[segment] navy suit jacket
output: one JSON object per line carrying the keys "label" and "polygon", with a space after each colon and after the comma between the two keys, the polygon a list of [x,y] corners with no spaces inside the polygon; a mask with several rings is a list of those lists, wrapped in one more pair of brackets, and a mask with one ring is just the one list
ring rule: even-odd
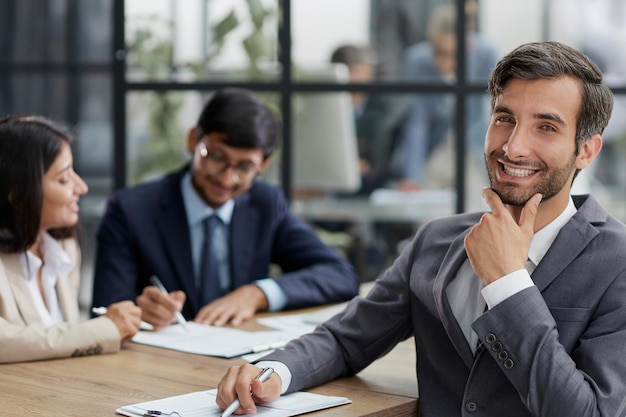
{"label": "navy suit jacket", "polygon": [[420,414],[425,417],[492,416],[521,417],[623,417],[626,410],[626,249],[626,226],[607,214],[592,197],[576,197],[574,201],[579,210],[560,231],[552,245],[531,276],[535,285],[508,298],[481,316],[472,325],[482,344],[474,355],[448,303],[445,290],[467,258],[463,242],[471,227],[479,221],[481,213],[471,213],[435,220],[423,226],[394,264],[377,282],[366,298],[353,299],[344,311],[318,328],[315,332],[289,343],[284,350],[276,351],[263,359],[282,361],[294,375],[288,391],[299,390],[337,377],[356,373],[387,352],[406,337],[414,336],[416,348]]}
{"label": "navy suit jacket", "polygon": [[[182,178],[189,170],[185,168],[156,181],[116,191],[109,198],[106,211],[97,234],[97,250],[92,304],[105,306],[121,300],[134,300],[149,283],[149,276],[157,274],[168,291],[183,290],[188,296],[182,314],[191,318],[195,316],[200,307],[195,286],[189,229],[180,187]],[[281,267],[283,274],[275,280],[288,297],[286,308],[298,308],[348,300],[358,293],[359,280],[352,266],[331,248],[322,243],[307,224],[292,213],[281,191],[273,186],[255,180],[251,189],[236,198],[230,229],[230,261],[231,281],[233,289],[267,277],[271,262]]]}

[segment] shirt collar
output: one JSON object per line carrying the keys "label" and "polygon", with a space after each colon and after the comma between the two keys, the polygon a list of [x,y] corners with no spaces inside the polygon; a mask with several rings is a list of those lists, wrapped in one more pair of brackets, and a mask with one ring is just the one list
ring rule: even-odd
{"label": "shirt collar", "polygon": [[[57,272],[50,275],[53,280],[52,286],[56,285],[56,280],[59,278],[57,273],[68,274],[71,270],[72,266],[72,262],[69,256],[63,249],[59,243],[47,233],[44,233],[39,247],[43,257],[43,263],[53,270]],[[38,271],[42,264],[42,260],[29,251],[26,251],[26,257],[19,256],[18,258],[27,281],[35,279]]]}
{"label": "shirt collar", "polygon": [[199,196],[193,187],[191,177],[191,173],[187,172],[183,177],[181,183],[181,191],[189,225],[192,226],[203,221],[207,217],[215,213],[222,221],[226,225],[230,224],[234,208],[235,203],[233,199],[229,200],[217,209],[214,209],[208,206],[204,200]]}
{"label": "shirt collar", "polygon": [[577,210],[571,198],[569,198],[566,208],[551,222],[540,230],[535,233],[531,242],[528,257],[536,267],[541,261],[556,238],[556,237],[563,226],[576,214]]}

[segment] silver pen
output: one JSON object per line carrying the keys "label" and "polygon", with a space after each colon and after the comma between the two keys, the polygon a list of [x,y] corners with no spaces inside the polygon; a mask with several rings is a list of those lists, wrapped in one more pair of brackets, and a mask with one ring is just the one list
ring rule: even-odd
{"label": "silver pen", "polygon": [[[223,412],[220,417],[229,417],[233,414],[236,409],[240,407],[240,403],[239,399],[235,399]],[[254,379],[256,379],[262,382],[266,381],[273,373],[274,369],[270,367],[266,368],[263,368],[259,375]]]}
{"label": "silver pen", "polygon": [[[158,277],[154,275],[150,277],[150,282],[161,291],[164,295],[168,295],[168,292],[161,282],[158,278]],[[177,320],[179,324],[183,327],[186,332],[189,332],[189,327],[188,327],[186,319],[184,317],[181,312],[177,311],[175,314]]]}

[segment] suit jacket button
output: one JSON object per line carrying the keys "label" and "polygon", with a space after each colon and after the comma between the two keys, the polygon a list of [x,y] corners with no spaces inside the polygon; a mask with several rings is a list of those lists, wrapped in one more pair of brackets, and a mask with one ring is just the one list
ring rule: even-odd
{"label": "suit jacket button", "polygon": [[465,408],[468,412],[472,413],[476,412],[477,408],[478,408],[476,402],[472,400],[469,400],[465,402]]}
{"label": "suit jacket button", "polygon": [[491,349],[494,351],[500,351],[502,348],[502,344],[499,342],[497,341],[492,344]]}
{"label": "suit jacket button", "polygon": [[488,333],[485,338],[486,342],[491,345],[492,344],[496,341],[496,336],[492,333]]}
{"label": "suit jacket button", "polygon": [[509,358],[505,360],[503,365],[505,369],[512,369],[514,366],[514,361],[511,359]]}
{"label": "suit jacket button", "polygon": [[500,351],[498,354],[498,359],[502,361],[506,360],[508,357],[508,353],[505,351]]}

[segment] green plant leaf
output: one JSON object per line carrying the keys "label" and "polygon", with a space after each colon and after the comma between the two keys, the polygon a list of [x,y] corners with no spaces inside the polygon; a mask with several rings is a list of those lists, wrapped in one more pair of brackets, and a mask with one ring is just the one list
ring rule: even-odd
{"label": "green plant leaf", "polygon": [[226,35],[234,29],[239,25],[239,21],[233,9],[225,18],[215,25],[214,30],[214,34],[217,42],[222,42]]}
{"label": "green plant leaf", "polygon": [[256,63],[257,60],[262,57],[270,57],[271,51],[271,42],[265,37],[261,31],[255,31],[243,41],[243,44],[251,63]]}
{"label": "green plant leaf", "polygon": [[247,0],[250,15],[253,23],[256,29],[260,29],[263,25],[265,18],[269,13],[264,9],[262,4],[260,0]]}

